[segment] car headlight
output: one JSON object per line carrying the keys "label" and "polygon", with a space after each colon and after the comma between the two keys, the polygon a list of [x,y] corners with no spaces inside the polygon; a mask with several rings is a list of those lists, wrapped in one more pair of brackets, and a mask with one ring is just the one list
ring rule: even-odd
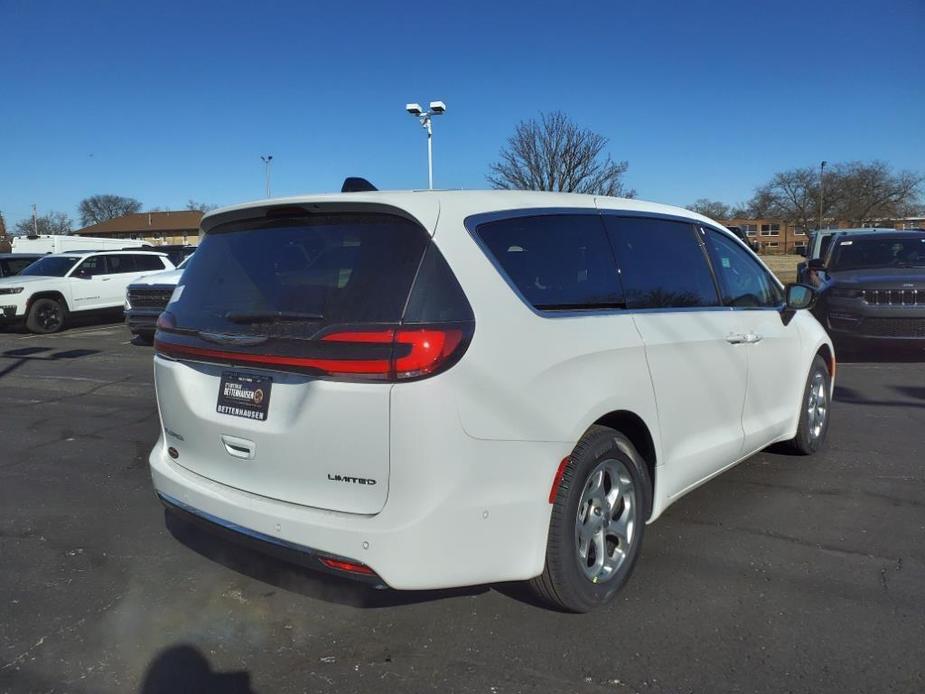
{"label": "car headlight", "polygon": [[0,294],[4,295],[17,294],[22,293],[25,287],[13,287],[11,288],[0,288]]}
{"label": "car headlight", "polygon": [[831,295],[835,297],[842,298],[858,298],[861,294],[861,290],[857,289],[843,288],[836,287],[831,290]]}

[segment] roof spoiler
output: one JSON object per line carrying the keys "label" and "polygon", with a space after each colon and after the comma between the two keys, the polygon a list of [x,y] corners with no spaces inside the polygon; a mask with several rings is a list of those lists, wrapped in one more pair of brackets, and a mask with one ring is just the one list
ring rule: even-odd
{"label": "roof spoiler", "polygon": [[366,179],[359,177],[346,177],[342,186],[341,192],[366,192],[377,191],[378,189]]}

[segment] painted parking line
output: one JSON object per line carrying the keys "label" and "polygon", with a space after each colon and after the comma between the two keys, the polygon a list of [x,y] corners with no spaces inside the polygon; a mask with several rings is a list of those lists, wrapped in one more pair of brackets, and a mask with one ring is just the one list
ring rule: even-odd
{"label": "painted parking line", "polygon": [[122,328],[120,327],[97,327],[80,330],[70,330],[58,333],[50,334],[32,334],[19,337],[20,340],[34,339],[37,338],[56,339],[96,334],[103,335],[112,335]]}

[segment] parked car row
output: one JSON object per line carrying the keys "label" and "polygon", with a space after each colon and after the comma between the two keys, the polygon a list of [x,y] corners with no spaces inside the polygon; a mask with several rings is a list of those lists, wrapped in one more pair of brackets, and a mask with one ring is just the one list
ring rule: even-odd
{"label": "parked car row", "polygon": [[44,334],[57,332],[63,328],[69,315],[109,311],[123,307],[127,288],[132,282],[145,275],[171,270],[175,267],[166,254],[141,249],[129,251],[89,251],[52,254],[43,256],[20,271],[18,275],[0,279],[0,324],[24,324],[31,332]]}

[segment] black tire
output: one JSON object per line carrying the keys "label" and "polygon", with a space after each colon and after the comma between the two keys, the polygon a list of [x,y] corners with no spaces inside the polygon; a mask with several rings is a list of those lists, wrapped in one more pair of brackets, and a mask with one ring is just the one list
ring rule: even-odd
{"label": "black tire", "polygon": [[[553,506],[548,537],[544,572],[529,583],[539,598],[551,606],[565,611],[584,613],[609,602],[628,579],[637,560],[652,501],[652,487],[645,462],[628,439],[614,429],[595,425],[588,430],[576,446],[565,469]],[[618,471],[619,480],[623,480],[624,471],[631,484],[619,487],[631,495],[634,508],[630,508],[624,495],[618,495],[622,518],[626,512],[625,542],[612,543],[608,534],[611,521],[607,513],[596,513],[597,523],[603,523],[600,531],[606,551],[602,554],[605,563],[612,558],[609,553],[622,546],[622,560],[601,578],[589,575],[595,570],[589,566],[589,559],[598,559],[590,540],[586,549],[587,557],[581,555],[581,528],[590,527],[595,502],[582,503],[591,490],[592,474],[604,469],[602,480],[606,482],[609,468]]]}
{"label": "black tire", "polygon": [[40,334],[49,334],[58,332],[63,328],[66,317],[66,309],[61,302],[51,298],[40,298],[31,303],[26,320],[26,327],[30,332]]}
{"label": "black tire", "polygon": [[[826,362],[821,356],[817,355],[812,363],[800,403],[799,425],[796,436],[787,443],[791,450],[800,455],[812,455],[821,449],[825,441],[828,431],[830,418],[829,413],[831,405],[831,377]],[[818,422],[819,411],[816,406],[820,404],[823,408],[822,423]],[[821,404],[819,400],[819,391],[820,385],[824,396]]]}
{"label": "black tire", "polygon": [[154,332],[147,331],[143,332],[132,332],[133,338],[133,343],[137,345],[144,345],[149,346],[153,344],[154,340]]}

